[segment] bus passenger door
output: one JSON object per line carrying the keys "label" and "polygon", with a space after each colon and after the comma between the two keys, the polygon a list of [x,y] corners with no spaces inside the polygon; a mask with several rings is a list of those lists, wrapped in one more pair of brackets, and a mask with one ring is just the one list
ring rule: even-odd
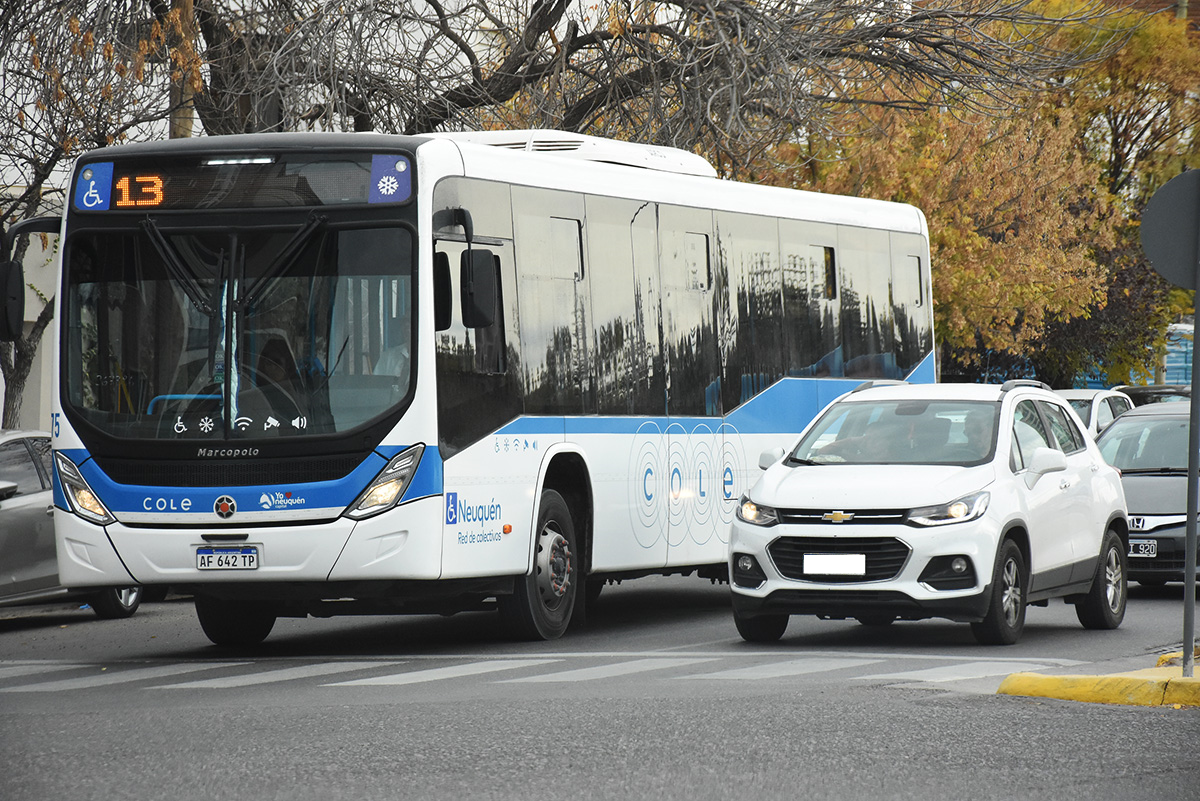
{"label": "bus passenger door", "polygon": [[661,334],[656,205],[647,202],[590,195],[586,199],[586,223],[589,272],[588,291],[591,300],[590,369],[595,381],[597,417],[592,421],[595,434],[587,443],[592,478],[595,522],[591,568],[596,571],[608,572],[666,566],[667,546],[665,392]]}
{"label": "bus passenger door", "polygon": [[667,376],[667,426],[665,472],[666,510],[668,537],[668,565],[681,565],[723,561],[727,534],[717,531],[717,463],[720,455],[721,391],[715,311],[715,289],[720,281],[714,256],[713,220],[711,211],[662,205],[659,209],[659,249],[663,304],[664,354]]}

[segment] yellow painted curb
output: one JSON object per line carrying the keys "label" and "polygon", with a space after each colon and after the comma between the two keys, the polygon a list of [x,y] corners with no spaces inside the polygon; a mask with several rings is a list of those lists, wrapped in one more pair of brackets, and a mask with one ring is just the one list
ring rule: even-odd
{"label": "yellow painted curb", "polygon": [[[1157,664],[1159,667],[1182,664],[1183,651],[1160,655]],[[1200,658],[1200,647],[1195,647],[1194,654],[1194,658]]]}
{"label": "yellow painted curb", "polygon": [[1159,706],[1166,705],[1200,706],[1200,677],[1182,678],[1179,665],[1146,669],[1129,673],[1092,676],[1059,676],[1030,673],[1018,673],[1007,676],[997,690],[998,694],[1032,697],[1043,697],[1083,702],[1125,705]]}

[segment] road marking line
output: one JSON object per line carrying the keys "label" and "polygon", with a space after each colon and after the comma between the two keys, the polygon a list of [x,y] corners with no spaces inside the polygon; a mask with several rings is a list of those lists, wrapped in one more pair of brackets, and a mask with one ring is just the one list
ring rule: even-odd
{"label": "road marking line", "polygon": [[28,675],[41,674],[57,671],[90,667],[90,665],[78,664],[64,664],[33,664],[0,666],[0,680]]}
{"label": "road marking line", "polygon": [[1027,662],[1003,661],[982,661],[911,671],[851,677],[860,680],[907,680],[931,682],[940,682],[989,677],[1017,672],[1027,672],[1052,667],[1047,664],[1034,664]]}
{"label": "road marking line", "polygon": [[93,688],[150,679],[154,679],[191,672],[241,666],[248,663],[208,663],[195,663],[171,664],[104,672],[82,677],[58,680],[0,689],[0,692],[45,692]]}
{"label": "road marking line", "polygon": [[758,665],[752,667],[738,668],[703,674],[694,674],[679,677],[685,679],[750,680],[769,679],[852,668],[877,663],[882,660],[867,659],[810,658]]}
{"label": "road marking line", "polygon": [[356,686],[394,686],[421,683],[483,674],[551,663],[559,661],[554,659],[507,660],[493,660],[439,668],[421,670],[362,679],[326,684],[321,686],[337,687]]}
{"label": "road marking line", "polygon": [[338,662],[334,663],[322,663],[271,670],[253,673],[159,686],[151,689],[202,689],[242,687],[307,678],[383,666],[394,666],[403,662],[380,663],[376,662]]}
{"label": "road marking line", "polygon": [[650,658],[570,670],[547,674],[503,681],[497,683],[528,683],[573,682],[610,678],[643,672],[691,665],[715,660],[692,658]]}

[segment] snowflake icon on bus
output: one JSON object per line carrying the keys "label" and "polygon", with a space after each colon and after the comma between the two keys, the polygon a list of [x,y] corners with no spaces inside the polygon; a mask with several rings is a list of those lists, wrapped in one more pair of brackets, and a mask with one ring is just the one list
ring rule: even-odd
{"label": "snowflake icon on bus", "polygon": [[398,181],[393,176],[385,175],[378,181],[378,189],[380,193],[386,196],[394,195],[399,187]]}

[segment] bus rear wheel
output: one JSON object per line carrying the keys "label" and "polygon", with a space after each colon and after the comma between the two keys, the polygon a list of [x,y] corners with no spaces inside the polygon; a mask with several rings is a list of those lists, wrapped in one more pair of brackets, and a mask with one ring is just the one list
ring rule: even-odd
{"label": "bus rear wheel", "polygon": [[513,595],[498,598],[501,617],[515,636],[527,640],[549,640],[561,637],[569,625],[582,578],[574,524],[568,507],[562,496],[554,490],[544,490],[541,495],[533,551],[533,568],[530,574],[517,579]]}
{"label": "bus rear wheel", "polygon": [[271,608],[262,603],[231,601],[198,594],[195,598],[195,607],[200,624],[206,635],[214,644],[221,646],[243,647],[257,645],[264,641],[274,626],[277,616]]}

